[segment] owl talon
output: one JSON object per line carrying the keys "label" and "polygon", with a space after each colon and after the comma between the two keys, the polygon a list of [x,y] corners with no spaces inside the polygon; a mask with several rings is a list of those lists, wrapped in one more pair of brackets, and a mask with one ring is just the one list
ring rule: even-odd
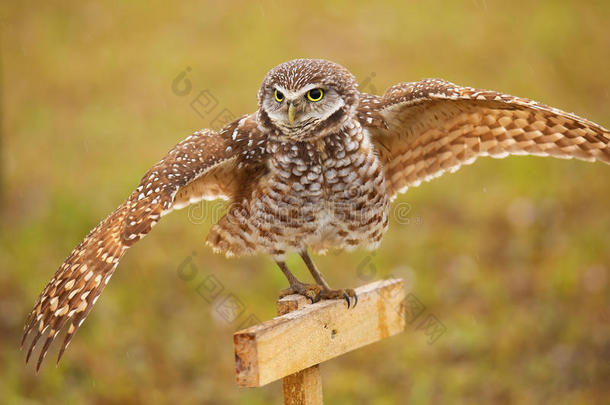
{"label": "owl talon", "polygon": [[280,291],[279,298],[294,294],[302,295],[310,300],[312,304],[318,302],[322,297],[322,289],[319,285],[313,284],[307,284],[299,282],[293,284],[289,287]]}
{"label": "owl talon", "polygon": [[[321,295],[321,299],[344,299],[347,304],[347,308],[355,308],[358,302],[358,298],[357,295],[353,289],[342,289],[332,290],[328,289],[322,291]],[[352,298],[353,300],[353,306],[352,303]]]}

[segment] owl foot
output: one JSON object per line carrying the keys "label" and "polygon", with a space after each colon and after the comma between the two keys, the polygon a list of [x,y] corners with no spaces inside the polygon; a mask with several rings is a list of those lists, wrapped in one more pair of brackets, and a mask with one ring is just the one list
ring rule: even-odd
{"label": "owl foot", "polygon": [[358,297],[353,289],[337,289],[335,290],[327,289],[315,284],[307,284],[298,282],[288,288],[281,290],[279,294],[279,299],[289,295],[296,294],[302,295],[310,300],[312,304],[324,300],[343,299],[346,301],[348,309],[357,305],[358,301]]}
{"label": "owl foot", "polygon": [[303,296],[311,300],[312,304],[320,301],[322,294],[323,290],[321,286],[314,284],[308,284],[300,282],[295,282],[289,287],[280,291],[279,298],[294,294],[298,294]]}
{"label": "owl foot", "polygon": [[[299,253],[300,254],[311,274],[317,283],[321,286],[322,290],[320,295],[320,299],[345,299],[347,303],[347,308],[354,307],[358,304],[358,297],[353,289],[340,289],[334,290],[329,287],[326,281],[309,256],[306,249]],[[355,300],[352,307],[351,303],[351,299]]]}
{"label": "owl foot", "polygon": [[[354,290],[355,289],[339,289],[333,290],[329,289],[325,289],[321,291],[320,299],[344,299],[347,303],[347,307],[349,310],[350,306],[353,308],[358,304],[358,297]],[[353,305],[350,304],[353,299]]]}

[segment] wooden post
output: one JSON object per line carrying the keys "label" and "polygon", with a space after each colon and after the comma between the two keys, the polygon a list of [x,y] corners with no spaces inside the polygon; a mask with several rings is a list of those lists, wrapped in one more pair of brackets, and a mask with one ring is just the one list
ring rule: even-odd
{"label": "wooden post", "polygon": [[[283,378],[283,396],[285,405],[323,405],[323,400],[322,385],[320,368],[317,364]],[[280,316],[297,310],[309,304],[309,300],[301,295],[291,295],[277,300],[277,311]]]}
{"label": "wooden post", "polygon": [[307,299],[297,294],[278,300],[278,317],[234,333],[237,385],[243,387],[258,387],[283,377],[284,404],[322,404],[322,388],[319,364],[335,357],[403,331],[405,327],[405,293],[403,280],[391,279],[371,283],[357,288],[358,306],[348,309],[345,300],[332,300],[309,304]]}

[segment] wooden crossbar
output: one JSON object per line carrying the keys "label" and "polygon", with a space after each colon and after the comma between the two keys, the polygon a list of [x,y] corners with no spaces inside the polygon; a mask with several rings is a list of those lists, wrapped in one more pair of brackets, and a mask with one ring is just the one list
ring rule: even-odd
{"label": "wooden crossbar", "polygon": [[284,377],[284,394],[296,397],[311,393],[312,397],[319,397],[320,401],[297,401],[284,403],[321,403],[321,381],[317,365],[335,357],[403,331],[405,327],[405,293],[403,280],[392,279],[374,282],[357,288],[358,306],[348,309],[345,300],[332,300],[309,304],[304,297],[296,295],[285,297],[278,301],[278,311],[280,316],[234,333],[237,384],[242,387],[259,387]]}

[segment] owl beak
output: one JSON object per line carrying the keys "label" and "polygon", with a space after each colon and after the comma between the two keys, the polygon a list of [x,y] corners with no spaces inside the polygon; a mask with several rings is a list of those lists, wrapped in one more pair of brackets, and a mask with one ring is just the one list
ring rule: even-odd
{"label": "owl beak", "polygon": [[288,110],[288,118],[291,125],[294,124],[297,112],[297,108],[291,103],[289,103]]}

